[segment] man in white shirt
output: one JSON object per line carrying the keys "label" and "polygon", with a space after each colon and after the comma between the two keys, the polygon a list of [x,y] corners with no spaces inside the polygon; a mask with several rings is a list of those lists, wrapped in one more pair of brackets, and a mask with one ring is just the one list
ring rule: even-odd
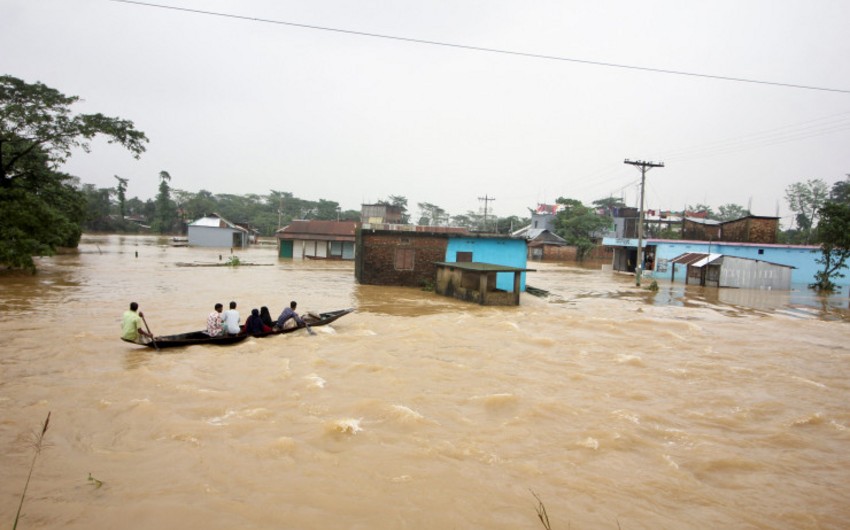
{"label": "man in white shirt", "polygon": [[227,334],[234,335],[240,333],[240,317],[239,313],[236,309],[237,305],[235,301],[231,301],[229,305],[230,309],[223,313],[222,320],[222,327]]}

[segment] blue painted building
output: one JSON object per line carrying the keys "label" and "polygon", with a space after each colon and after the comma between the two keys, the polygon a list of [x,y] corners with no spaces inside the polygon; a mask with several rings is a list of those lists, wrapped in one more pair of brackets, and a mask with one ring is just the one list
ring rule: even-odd
{"label": "blue painted building", "polygon": [[[445,262],[474,262],[491,264],[524,269],[527,264],[527,244],[525,239],[518,238],[491,236],[465,236],[451,235],[448,239],[445,258]],[[497,288],[508,291],[513,291],[513,272],[497,273]],[[525,291],[525,285],[526,273],[521,273],[520,287],[521,291]]]}
{"label": "blue painted building", "polygon": [[[721,254],[794,267],[791,278],[792,284],[808,284],[814,281],[815,274],[821,267],[815,262],[820,256],[820,248],[816,246],[733,242],[649,239],[644,240],[645,274],[654,278],[685,282],[686,268],[682,265],[672,264],[671,260],[685,253]],[[605,238],[603,244],[615,248],[614,270],[634,272],[638,239]],[[837,284],[843,286],[850,285],[850,278],[835,278]]]}

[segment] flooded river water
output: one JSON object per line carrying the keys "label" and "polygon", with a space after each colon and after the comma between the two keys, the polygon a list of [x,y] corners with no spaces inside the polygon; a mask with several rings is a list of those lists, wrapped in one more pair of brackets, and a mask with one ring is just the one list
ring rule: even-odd
{"label": "flooded river water", "polygon": [[[272,246],[239,252],[240,267],[185,266],[219,263],[219,250],[172,247],[153,237],[85,236],[79,253],[42,259],[38,275],[0,274],[0,526],[11,527],[33,456],[31,437],[51,411],[51,419],[23,507],[19,528],[390,529],[539,529],[536,494],[555,529],[840,529],[850,522],[850,330],[846,295],[825,303],[799,304],[789,293],[703,290],[662,284],[658,294],[634,287],[633,277],[555,264],[534,264],[527,283],[550,292],[548,299],[523,294],[520,307],[484,308],[413,289],[356,285],[351,262],[279,261]],[[138,301],[155,335],[201,329],[215,302],[237,301],[244,319],[252,308],[267,304],[275,315],[293,298],[302,310],[324,311],[353,306],[358,310],[310,336],[301,332],[222,347],[195,347],[158,352],[120,342],[120,316],[131,301]]]}

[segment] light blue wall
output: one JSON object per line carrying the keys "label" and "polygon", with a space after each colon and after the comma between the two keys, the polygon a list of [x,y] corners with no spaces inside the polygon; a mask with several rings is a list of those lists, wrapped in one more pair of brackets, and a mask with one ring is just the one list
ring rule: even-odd
{"label": "light blue wall", "polygon": [[[457,252],[472,252],[472,261],[526,269],[527,263],[527,244],[524,239],[502,238],[479,238],[449,237],[447,246],[445,262],[455,262]],[[497,287],[502,290],[513,291],[513,273],[497,273]],[[521,291],[525,291],[525,273],[521,273]]]}
{"label": "light blue wall", "polygon": [[[718,242],[702,242],[690,241],[684,242],[666,241],[662,242],[650,240],[647,245],[656,245],[656,269],[659,259],[670,260],[684,253],[690,252],[699,253],[714,253],[753,259],[795,267],[792,272],[791,283],[807,284],[814,282],[814,275],[821,267],[814,261],[821,255],[818,247],[810,247],[775,245],[760,246],[752,244],[743,245]],[[654,270],[652,277],[670,279],[673,265],[668,265],[668,270],[662,274]],[[676,281],[683,280],[686,274],[685,266],[677,266],[676,273]],[[843,286],[850,284],[850,278],[837,278],[836,283]],[[759,254],[760,249],[764,252]]]}

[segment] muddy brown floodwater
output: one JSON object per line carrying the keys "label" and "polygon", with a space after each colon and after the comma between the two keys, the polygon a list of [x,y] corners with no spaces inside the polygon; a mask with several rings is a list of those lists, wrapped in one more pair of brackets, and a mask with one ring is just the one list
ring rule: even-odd
{"label": "muddy brown floodwater", "polygon": [[[658,294],[634,287],[632,277],[556,264],[534,264],[527,283],[550,292],[548,299],[524,294],[519,308],[484,308],[413,289],[356,285],[351,262],[279,261],[272,246],[237,253],[245,266],[196,267],[228,260],[226,251],[168,247],[168,240],[149,237],[85,236],[79,253],[42,259],[38,275],[0,274],[0,526],[11,527],[33,456],[31,437],[51,411],[48,445],[38,457],[22,512],[21,529],[161,528],[540,529],[534,494],[543,502],[554,529],[840,529],[850,522],[850,333],[846,294],[821,303],[806,293],[719,291],[662,284]],[[201,329],[214,303],[236,300],[243,315],[264,304],[276,314],[293,298],[302,310],[324,311],[353,306],[357,311],[315,332],[244,341],[229,347],[195,347],[157,352],[120,342],[120,316],[130,301],[138,301],[155,335]]]}

